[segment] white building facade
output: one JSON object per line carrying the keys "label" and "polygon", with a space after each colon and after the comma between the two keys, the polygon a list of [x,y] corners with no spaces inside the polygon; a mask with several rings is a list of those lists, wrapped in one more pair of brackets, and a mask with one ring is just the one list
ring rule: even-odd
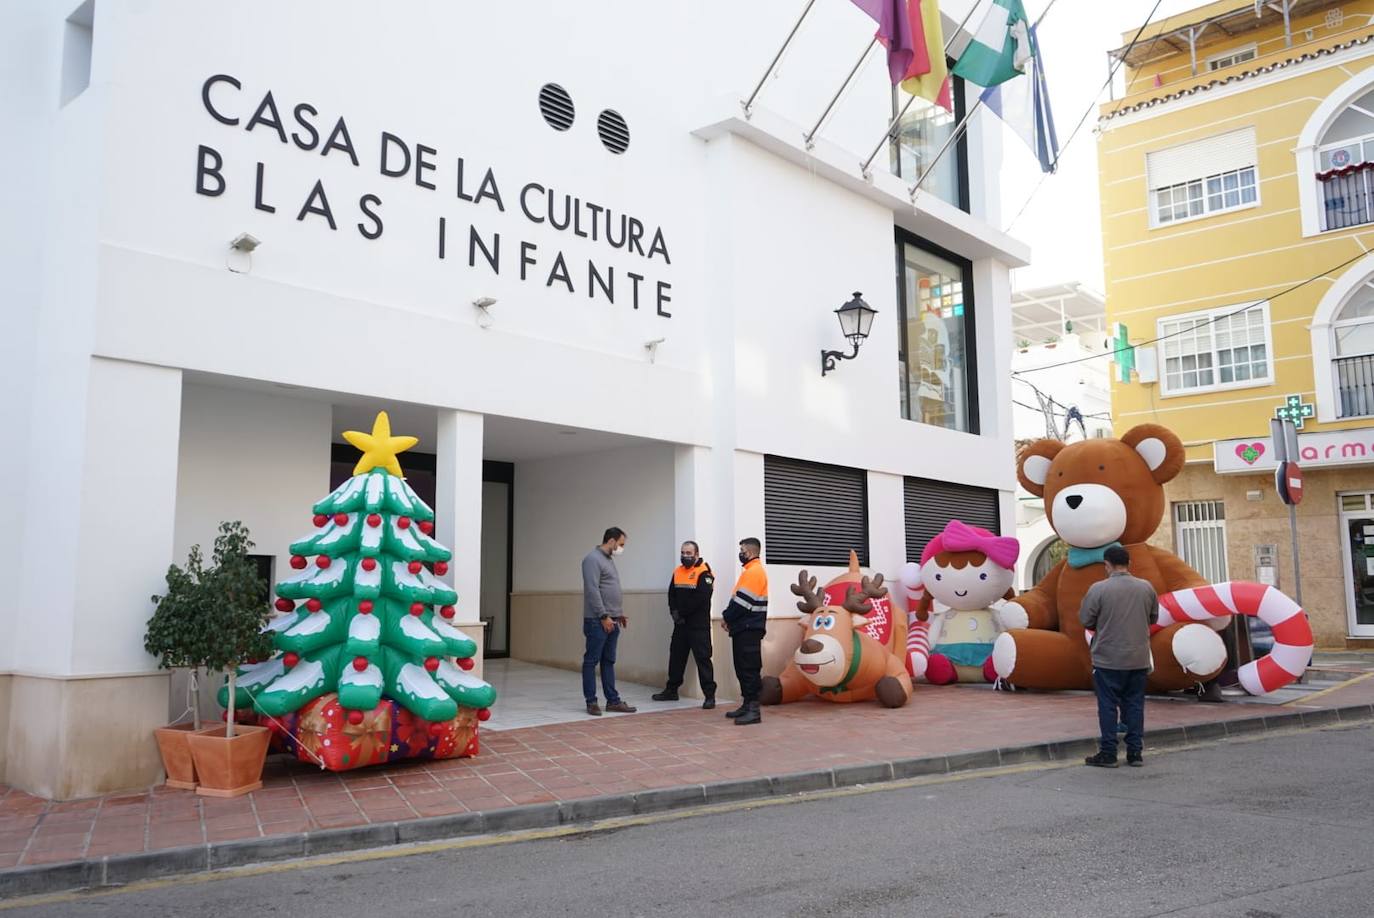
{"label": "white building facade", "polygon": [[[741,106],[794,21],[796,4],[419,4],[403,13],[358,2],[213,8],[196,3],[20,0],[0,11],[0,109],[15,141],[2,145],[4,273],[0,477],[10,484],[11,513],[0,534],[0,578],[11,590],[0,610],[0,783],[62,798],[154,783],[161,772],[150,731],[182,710],[142,640],[165,570],[229,519],[244,521],[274,582],[286,568],[289,543],[309,530],[310,508],[353,464],[340,435],[387,409],[394,432],[421,438],[401,464],[437,513],[437,537],[454,549],[459,621],[491,654],[574,668],[582,655],[579,561],[611,524],[628,530],[628,552],[618,559],[631,623],[619,650],[621,678],[662,680],[670,625],[662,597],[682,539],[696,539],[726,585],[733,580],[738,539],[763,538],[775,618],[795,615],[789,587],[801,567],[828,574],[851,548],[890,578],[961,507],[1009,533],[1015,528],[1008,271],[1028,261],[1028,248],[997,230],[997,125],[979,118],[914,206],[906,188],[952,120],[916,105],[898,155],[880,154],[867,180],[857,167],[893,115],[885,62],[872,56],[810,148],[802,140],[874,30],[852,3],[818,3],[747,116]],[[849,350],[832,312],[858,292],[879,313],[857,356],[822,375],[820,350]],[[781,659],[796,628],[770,629],[769,659]],[[721,682],[734,686],[727,653],[716,653]],[[229,246],[245,233],[260,243],[249,253]]]}

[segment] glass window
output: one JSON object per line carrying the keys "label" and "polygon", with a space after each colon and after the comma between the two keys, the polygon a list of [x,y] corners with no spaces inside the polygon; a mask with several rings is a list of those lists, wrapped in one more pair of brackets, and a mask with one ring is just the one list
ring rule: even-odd
{"label": "glass window", "polygon": [[1164,376],[1164,391],[1171,394],[1190,390],[1267,381],[1269,373],[1266,308],[1261,304],[1239,312],[1229,308],[1205,314],[1159,322]]}
{"label": "glass window", "polygon": [[[913,98],[894,87],[892,99],[892,118],[912,98],[911,104],[894,130],[893,141],[890,145],[891,169],[895,175],[914,183],[940,152],[963,115],[963,81],[951,76],[955,111],[951,113],[919,97]],[[965,197],[967,144],[965,134],[935,162],[933,174],[922,184],[922,189],[963,210],[969,210]]]}
{"label": "glass window", "polygon": [[1338,313],[1334,325],[1335,349],[1337,357],[1360,356],[1374,354],[1374,278],[1359,287]]}
{"label": "glass window", "polygon": [[976,433],[976,401],[974,391],[972,298],[968,283],[969,265],[900,238],[898,243],[902,264],[900,359],[903,416],[908,419],[951,429]]}
{"label": "glass window", "polygon": [[1155,190],[1154,195],[1156,224],[1163,224],[1201,215],[1235,208],[1253,203],[1257,200],[1255,167],[1246,167]]}

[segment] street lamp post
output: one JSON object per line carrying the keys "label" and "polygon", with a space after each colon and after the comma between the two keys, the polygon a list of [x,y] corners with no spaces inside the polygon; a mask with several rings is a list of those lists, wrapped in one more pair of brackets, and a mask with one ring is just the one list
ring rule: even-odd
{"label": "street lamp post", "polygon": [[857,357],[862,342],[869,336],[874,316],[878,313],[861,298],[861,293],[856,291],[852,299],[834,311],[840,323],[843,335],[852,344],[852,352],[847,354],[841,351],[822,350],[822,376],[835,369],[839,361]]}

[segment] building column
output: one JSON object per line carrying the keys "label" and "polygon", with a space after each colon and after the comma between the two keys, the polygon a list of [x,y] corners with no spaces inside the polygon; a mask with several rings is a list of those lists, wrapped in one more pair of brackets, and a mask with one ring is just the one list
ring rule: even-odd
{"label": "building column", "polygon": [[10,689],[5,782],[35,794],[62,799],[154,784],[162,773],[152,731],[168,720],[168,677],[142,648],[146,622],[153,610],[149,597],[165,589],[164,576],[173,552],[182,382],[180,370],[95,358],[90,361],[83,408],[67,418],[45,418],[38,427],[65,435],[77,461],[35,475],[29,486],[57,496],[45,511],[27,514],[24,542],[29,549],[14,627],[16,663]]}
{"label": "building column", "polygon": [[479,647],[474,673],[480,675],[485,637],[480,619],[481,541],[484,416],[480,414],[463,411],[440,409],[438,414],[436,453],[436,538],[454,552],[448,573],[442,578],[452,585],[458,594],[454,624],[478,642]]}

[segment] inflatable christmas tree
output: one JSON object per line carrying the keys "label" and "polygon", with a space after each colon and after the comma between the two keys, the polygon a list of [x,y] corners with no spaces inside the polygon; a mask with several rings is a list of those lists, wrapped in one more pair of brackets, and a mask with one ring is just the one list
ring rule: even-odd
{"label": "inflatable christmas tree", "polygon": [[[363,452],[352,477],[313,507],[315,531],[291,544],[293,576],[276,585],[278,616],[266,626],[279,653],[269,660],[239,667],[234,688],[235,709],[251,708],[277,729],[279,742],[289,751],[325,752],[327,767],[348,768],[401,758],[473,754],[477,719],[485,720],[496,691],[470,674],[477,645],[452,624],[457,594],[438,578],[446,573],[451,552],[432,538],[434,513],[406,483],[396,456],[418,442],[413,437],[392,437],[386,412],[378,414],[371,433],[345,431],[344,437]],[[228,707],[229,685],[220,691],[220,703]],[[368,742],[344,740],[368,736]]]}

